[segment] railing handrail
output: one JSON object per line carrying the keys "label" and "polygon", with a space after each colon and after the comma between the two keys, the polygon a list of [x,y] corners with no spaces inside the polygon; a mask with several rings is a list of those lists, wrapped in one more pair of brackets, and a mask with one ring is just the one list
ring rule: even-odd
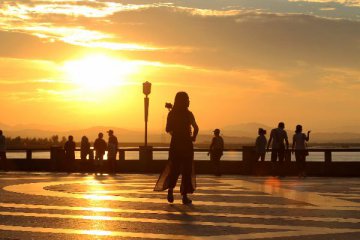
{"label": "railing handrail", "polygon": [[[308,148],[307,150],[310,152],[360,152],[360,148]],[[29,148],[26,147],[22,148],[8,148],[7,151],[16,152],[24,152],[28,151],[37,152],[46,152],[51,150],[51,147],[47,148]],[[117,149],[119,150],[117,151],[139,151],[139,147],[121,147]],[[240,152],[244,151],[244,148],[228,148],[223,150],[225,151],[223,152]],[[169,151],[169,147],[153,147],[152,151]],[[207,148],[194,148],[195,153],[196,152],[206,152],[210,150]],[[80,147],[76,147],[75,151],[80,151]],[[267,151],[271,151],[271,148],[270,150]],[[288,149],[291,150],[291,148]]]}

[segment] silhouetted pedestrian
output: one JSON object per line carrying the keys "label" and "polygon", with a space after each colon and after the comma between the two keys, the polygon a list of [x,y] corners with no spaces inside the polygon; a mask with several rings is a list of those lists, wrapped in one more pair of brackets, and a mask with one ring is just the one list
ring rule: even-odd
{"label": "silhouetted pedestrian", "polygon": [[81,140],[81,145],[80,149],[81,153],[81,159],[84,163],[87,159],[88,154],[89,156],[89,161],[90,159],[90,154],[91,148],[90,148],[91,146],[89,141],[87,137],[85,136],[83,136]]}
{"label": "silhouetted pedestrian", "polygon": [[265,136],[266,134],[266,130],[262,129],[264,128],[259,128],[258,131],[258,135],[259,135],[256,140],[255,144],[256,156],[256,160],[257,162],[260,158],[262,160],[260,161],[265,161],[266,150],[267,140]]}
{"label": "silhouetted pedestrian", "polygon": [[211,146],[210,144],[208,156],[209,155],[210,155],[210,159],[214,166],[214,171],[216,176],[221,176],[220,161],[221,158],[223,154],[224,146],[224,141],[222,137],[220,135],[220,129],[216,129],[212,132],[214,132],[214,136],[212,139]]}
{"label": "silhouetted pedestrian", "polygon": [[103,170],[103,160],[105,152],[107,148],[107,145],[104,139],[103,138],[103,133],[99,133],[97,138],[94,143],[95,157],[95,164],[100,170],[101,173]]}
{"label": "silhouetted pedestrian", "polygon": [[118,149],[118,142],[117,138],[114,134],[113,130],[109,130],[108,133],[109,137],[107,149],[108,149],[108,162],[109,170],[111,173],[115,173],[116,171],[116,157]]}
{"label": "silhouetted pedestrian", "polygon": [[179,175],[182,175],[180,190],[183,204],[191,204],[192,202],[187,195],[194,192],[196,187],[196,181],[194,169],[194,155],[193,142],[195,142],[199,129],[192,112],[188,110],[189,105],[190,103],[188,94],[184,92],[178,92],[175,97],[174,105],[167,118],[166,132],[171,133],[171,140],[169,152],[169,161],[159,178],[153,191],[162,191],[168,189],[167,201],[171,203],[174,201],[173,190],[175,188]]}
{"label": "silhouetted pedestrian", "polygon": [[76,145],[74,141],[73,140],[73,136],[69,135],[71,136],[68,136],[68,140],[65,144],[64,146],[65,154],[66,166],[67,172],[68,172],[72,171],[75,163],[75,151]]}
{"label": "silhouetted pedestrian", "polygon": [[271,158],[271,162],[273,163],[273,172],[275,167],[274,165],[277,161],[278,158],[279,164],[278,169],[280,177],[281,176],[285,175],[284,174],[283,164],[285,156],[285,152],[288,150],[289,146],[288,138],[287,133],[284,129],[286,125],[282,122],[278,123],[278,128],[272,129],[271,133],[270,134],[270,138],[267,146],[267,150],[272,142]]}
{"label": "silhouetted pedestrian", "polygon": [[297,125],[296,128],[295,133],[293,136],[292,153],[296,152],[295,153],[295,157],[298,169],[298,173],[299,177],[305,177],[306,175],[306,156],[308,156],[309,155],[306,142],[310,141],[309,140],[310,132],[312,131],[308,131],[306,136],[302,131],[304,131],[303,130],[301,125]]}
{"label": "silhouetted pedestrian", "polygon": [[2,130],[0,130],[0,167],[2,164],[2,168],[5,172],[6,171],[8,170],[6,152],[6,139],[4,135]]}

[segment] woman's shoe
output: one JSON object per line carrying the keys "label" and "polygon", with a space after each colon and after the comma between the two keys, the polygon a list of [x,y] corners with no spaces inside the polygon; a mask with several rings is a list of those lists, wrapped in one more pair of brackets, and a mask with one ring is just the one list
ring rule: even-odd
{"label": "woman's shoe", "polygon": [[174,201],[173,191],[172,190],[168,190],[167,200],[169,203],[173,203]]}
{"label": "woman's shoe", "polygon": [[189,204],[193,203],[192,202],[192,200],[190,200],[185,194],[182,199],[182,203],[186,205]]}

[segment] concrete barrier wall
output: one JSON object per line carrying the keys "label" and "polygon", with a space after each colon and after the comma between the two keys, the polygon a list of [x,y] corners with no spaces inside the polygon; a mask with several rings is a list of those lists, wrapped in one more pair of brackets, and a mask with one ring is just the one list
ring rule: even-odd
{"label": "concrete barrier wall", "polygon": [[[12,171],[68,172],[107,172],[111,170],[107,165],[107,161],[104,161],[104,165],[101,169],[99,166],[95,166],[92,161],[81,162],[80,160],[75,160],[74,164],[69,164],[66,162],[53,161],[44,159],[40,160],[34,159],[30,160],[24,159],[9,159],[7,165],[7,170]],[[279,175],[280,173],[284,175],[297,175],[297,164],[294,162],[284,162],[281,166],[277,163],[265,162],[229,161],[221,161],[221,170],[222,174],[230,174],[253,175],[263,176],[268,175]],[[360,162],[333,162],[329,163],[321,162],[308,162],[306,166],[306,171],[309,176],[333,176],[360,177]],[[163,168],[165,167],[166,161],[162,160],[146,161],[122,161],[116,160],[116,173],[160,173]],[[195,170],[197,174],[211,174],[215,173],[213,163],[209,161],[195,161]]]}

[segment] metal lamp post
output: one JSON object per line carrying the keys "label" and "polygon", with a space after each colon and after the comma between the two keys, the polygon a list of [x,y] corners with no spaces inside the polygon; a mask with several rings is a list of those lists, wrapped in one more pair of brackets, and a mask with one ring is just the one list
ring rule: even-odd
{"label": "metal lamp post", "polygon": [[151,92],[151,83],[147,81],[143,83],[143,93],[145,94],[144,103],[145,122],[145,147],[147,147],[147,136],[148,120],[148,116],[149,100],[148,96]]}
{"label": "metal lamp post", "polygon": [[141,164],[144,171],[145,172],[149,169],[151,168],[151,162],[153,158],[152,154],[153,154],[152,150],[152,146],[148,146],[147,140],[148,130],[148,122],[149,104],[149,100],[148,96],[151,92],[151,83],[147,81],[143,83],[143,93],[145,94],[144,103],[145,123],[145,145],[139,147],[139,159]]}

